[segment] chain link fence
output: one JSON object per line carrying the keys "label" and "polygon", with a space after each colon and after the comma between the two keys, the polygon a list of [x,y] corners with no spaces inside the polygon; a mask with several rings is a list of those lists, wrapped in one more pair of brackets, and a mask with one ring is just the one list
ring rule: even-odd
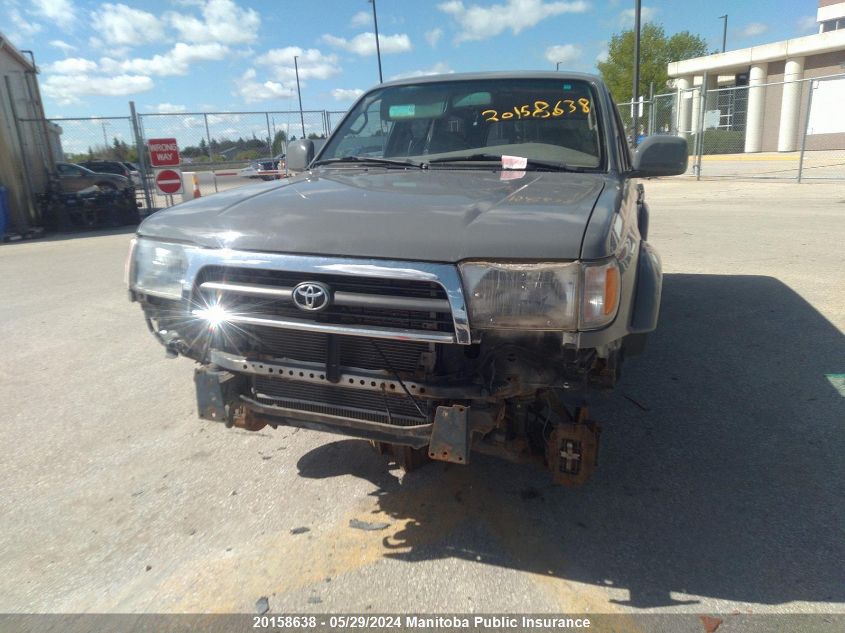
{"label": "chain link fence", "polygon": [[736,86],[703,88],[710,84],[705,77],[701,86],[656,96],[638,103],[628,102],[617,104],[632,140],[634,115],[638,113],[639,139],[654,134],[678,134],[688,139],[690,150],[690,165],[688,173],[697,177],[721,178],[788,179],[801,181],[809,179],[845,179],[845,117],[841,117],[841,104],[845,99],[845,74],[796,81]]}
{"label": "chain link fence", "polygon": [[[325,139],[338,125],[347,112],[322,110],[310,111],[213,112],[137,114],[131,102],[129,116],[52,119],[15,118],[20,138],[49,140],[40,147],[28,147],[22,171],[30,189],[41,201],[67,183],[67,176],[59,173],[61,163],[88,165],[96,171],[102,160],[136,164],[135,187],[138,205],[145,214],[189,198],[207,195],[260,180],[269,180],[286,177],[283,161],[288,142],[300,138]],[[690,176],[701,177],[808,179],[845,179],[845,117],[841,117],[841,105],[845,100],[845,74],[787,82],[721,87],[704,77],[701,86],[654,95],[640,101],[617,104],[632,147],[651,134],[684,135],[690,145]],[[183,193],[169,196],[157,193],[146,147],[147,139],[175,138],[179,146],[184,184]]]}

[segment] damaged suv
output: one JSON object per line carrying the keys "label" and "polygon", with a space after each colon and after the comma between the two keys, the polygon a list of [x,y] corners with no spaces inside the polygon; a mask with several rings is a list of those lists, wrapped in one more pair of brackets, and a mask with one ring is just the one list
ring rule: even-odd
{"label": "damaged suv", "polygon": [[141,304],[149,328],[171,356],[182,355],[197,361],[195,380],[200,418],[251,430],[288,425],[366,438],[409,469],[431,458],[467,465],[472,451],[545,464],[560,484],[580,484],[591,474],[597,458],[599,427],[587,414],[591,397],[616,385],[624,357],[638,351],[657,324],[662,279],[660,260],[647,239],[649,213],[638,178],[679,174],[687,170],[686,140],[671,136],[649,137],[631,154],[619,115],[602,80],[590,75],[537,72],[434,76],[385,83],[364,93],[315,157],[310,140],[289,145],[286,165],[298,175],[287,180],[238,188],[190,201],[152,215],[141,224],[130,254],[128,276],[131,299]]}

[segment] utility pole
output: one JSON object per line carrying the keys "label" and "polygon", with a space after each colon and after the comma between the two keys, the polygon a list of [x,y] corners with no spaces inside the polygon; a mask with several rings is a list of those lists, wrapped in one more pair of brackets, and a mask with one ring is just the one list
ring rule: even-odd
{"label": "utility pole", "polygon": [[637,144],[639,123],[638,121],[639,115],[638,108],[639,104],[640,62],[641,17],[641,0],[635,0],[635,10],[634,15],[635,19],[634,30],[634,62],[632,108],[632,125],[633,129],[632,138],[632,143],[635,148]]}
{"label": "utility pole", "polygon": [[728,23],[728,15],[726,14],[718,17],[724,20],[723,30],[722,47],[723,54],[726,50],[727,27]]}
{"label": "utility pole", "polygon": [[383,83],[382,68],[380,53],[380,48],[378,28],[377,17],[376,4],[376,0],[367,0],[372,4],[373,10],[373,14],[375,37],[378,64],[379,76],[379,83]]}
{"label": "utility pole", "polygon": [[302,105],[300,83],[298,71],[298,56],[294,56],[296,78],[299,107],[301,122],[302,134],[302,138],[305,139],[306,137],[304,121],[304,117]]}
{"label": "utility pole", "polygon": [[107,139],[107,134],[106,130],[107,122],[103,121],[102,124],[102,128],[104,144],[104,152],[108,153],[110,149],[110,146]]}

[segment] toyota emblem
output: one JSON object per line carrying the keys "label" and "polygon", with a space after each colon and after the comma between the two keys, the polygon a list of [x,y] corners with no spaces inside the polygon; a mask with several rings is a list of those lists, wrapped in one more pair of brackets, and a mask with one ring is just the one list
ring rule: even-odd
{"label": "toyota emblem", "polygon": [[324,310],[330,304],[330,289],[324,284],[317,282],[303,282],[294,287],[292,294],[292,300],[299,309],[310,312],[316,312]]}

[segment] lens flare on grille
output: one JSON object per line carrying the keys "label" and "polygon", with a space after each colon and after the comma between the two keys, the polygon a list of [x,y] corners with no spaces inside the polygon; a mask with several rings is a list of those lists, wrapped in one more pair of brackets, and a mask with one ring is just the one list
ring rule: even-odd
{"label": "lens flare on grille", "polygon": [[223,307],[218,304],[214,304],[205,308],[195,311],[194,314],[208,323],[210,327],[216,329],[228,321],[229,314]]}

